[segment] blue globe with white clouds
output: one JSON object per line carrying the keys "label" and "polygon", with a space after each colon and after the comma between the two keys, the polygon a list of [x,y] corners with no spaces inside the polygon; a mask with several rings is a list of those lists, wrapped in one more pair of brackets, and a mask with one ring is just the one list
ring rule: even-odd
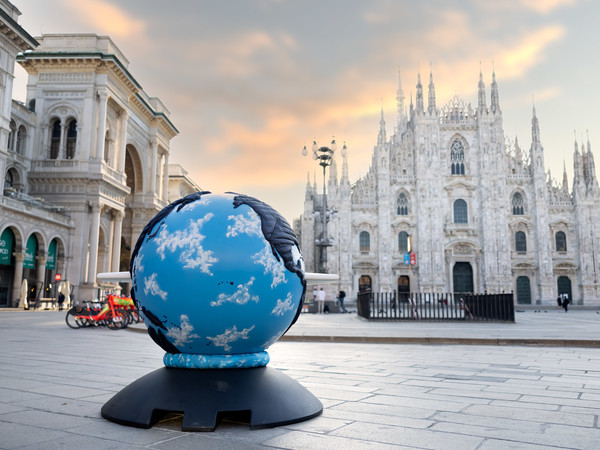
{"label": "blue globe with white clouds", "polygon": [[269,206],[253,197],[237,194],[216,195],[205,192],[184,197],[165,208],[144,228],[131,258],[132,293],[152,339],[167,352],[164,361],[167,366],[195,368],[253,367],[267,365],[268,359],[267,348],[279,339],[298,317],[305,292],[304,264],[295,235],[286,220]]}

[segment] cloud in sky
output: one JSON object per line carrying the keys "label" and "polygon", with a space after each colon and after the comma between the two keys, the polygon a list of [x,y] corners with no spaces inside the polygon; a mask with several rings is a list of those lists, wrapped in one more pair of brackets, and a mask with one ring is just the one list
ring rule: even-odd
{"label": "cloud in sky", "polygon": [[92,30],[98,30],[116,39],[124,39],[137,38],[145,32],[146,28],[146,23],[138,17],[134,17],[121,8],[118,3],[113,3],[109,1],[97,0],[88,0],[84,1],[76,0],[61,0],[62,4],[76,16],[80,25],[87,26]]}
{"label": "cloud in sky", "polygon": [[[379,113],[383,106],[389,137],[395,124],[397,76],[400,67],[408,107],[419,65],[426,94],[431,62],[439,107],[457,95],[467,103],[475,103],[480,63],[489,97],[493,61],[508,135],[516,128],[526,130],[521,140],[523,146],[530,126],[531,94],[538,99],[543,140],[566,148],[562,135],[571,140],[573,126],[589,127],[592,142],[595,136],[593,117],[600,97],[588,94],[598,68],[593,57],[599,2],[580,0],[506,0],[465,2],[389,0],[304,1],[218,2],[180,0],[175,8],[166,2],[99,0],[48,0],[32,6],[23,0],[15,0],[23,15],[19,22],[32,33],[85,31],[111,35],[130,62],[130,70],[149,95],[159,97],[172,113],[171,119],[182,133],[172,141],[170,162],[181,163],[200,186],[213,192],[234,191],[256,195],[279,210],[289,220],[301,213],[307,172],[316,173],[320,184],[320,168],[309,158],[300,157],[300,149],[315,138],[322,144],[333,136],[348,143],[351,182],[366,173],[379,127]],[[567,116],[564,133],[558,125]],[[543,102],[547,102],[548,112],[544,114]],[[547,166],[554,160],[546,156]]]}

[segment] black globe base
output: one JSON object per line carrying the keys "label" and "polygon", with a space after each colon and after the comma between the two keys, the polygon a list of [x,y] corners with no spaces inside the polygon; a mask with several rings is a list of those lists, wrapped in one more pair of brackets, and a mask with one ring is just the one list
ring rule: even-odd
{"label": "black globe base", "polygon": [[135,381],[120,391],[102,407],[101,414],[106,419],[119,424],[141,428],[150,428],[168,413],[176,412],[183,413],[181,431],[214,431],[220,418],[233,417],[249,417],[250,429],[269,428],[304,421],[315,417],[322,413],[323,407],[321,402],[311,393],[296,381],[275,369],[266,367],[242,369],[184,369],[163,367],[152,372]]}

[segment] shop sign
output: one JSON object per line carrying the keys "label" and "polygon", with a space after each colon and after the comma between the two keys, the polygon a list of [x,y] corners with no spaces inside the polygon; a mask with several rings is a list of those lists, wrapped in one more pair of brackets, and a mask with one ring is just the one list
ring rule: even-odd
{"label": "shop sign", "polygon": [[14,238],[13,232],[7,228],[2,233],[0,237],[0,264],[9,265],[11,262],[12,251]]}
{"label": "shop sign", "polygon": [[37,248],[38,244],[37,239],[34,235],[31,235],[28,240],[26,246],[25,256],[23,264],[23,268],[28,269],[35,269],[35,259],[37,252]]}
{"label": "shop sign", "polygon": [[49,246],[48,251],[48,255],[46,263],[46,269],[53,270],[55,269],[56,265],[56,254],[57,244],[56,240],[52,240]]}

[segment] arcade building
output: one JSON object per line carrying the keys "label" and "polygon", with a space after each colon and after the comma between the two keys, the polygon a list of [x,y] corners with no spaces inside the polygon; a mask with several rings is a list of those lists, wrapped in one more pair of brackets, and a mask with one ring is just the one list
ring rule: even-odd
{"label": "arcade building", "polygon": [[[0,0],[0,169],[5,180],[0,185],[0,307],[8,307],[56,296],[60,284],[76,299],[83,300],[98,298],[97,272],[128,270],[130,253],[144,225],[173,198],[200,190],[181,166],[169,164],[170,142],[178,133],[168,110],[159,98],[149,96],[129,70],[129,61],[109,37],[92,34],[53,34],[33,38],[18,24],[19,10],[7,0]],[[29,73],[25,104],[11,99],[15,60]]]}

